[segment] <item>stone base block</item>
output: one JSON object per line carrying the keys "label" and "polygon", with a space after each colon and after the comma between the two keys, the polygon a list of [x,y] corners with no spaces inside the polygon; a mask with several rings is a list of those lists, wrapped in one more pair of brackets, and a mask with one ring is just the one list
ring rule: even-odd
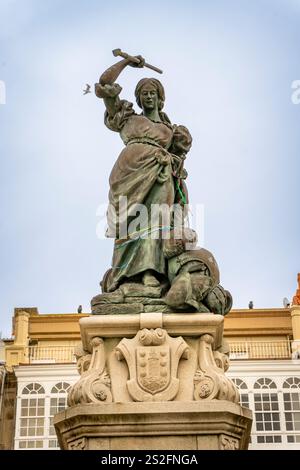
{"label": "stone base block", "polygon": [[222,400],[213,400],[208,402],[197,402],[123,403],[89,404],[73,406],[55,416],[54,422],[61,449],[68,450],[230,450],[247,449],[251,427],[251,411],[241,407],[237,404]]}

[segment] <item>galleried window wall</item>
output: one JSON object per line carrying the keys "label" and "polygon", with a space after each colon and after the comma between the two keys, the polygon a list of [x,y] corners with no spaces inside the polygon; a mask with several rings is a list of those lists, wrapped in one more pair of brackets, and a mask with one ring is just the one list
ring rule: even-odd
{"label": "galleried window wall", "polygon": [[300,443],[300,377],[291,376],[287,378],[283,377],[263,377],[255,379],[242,377],[244,378],[233,377],[232,379],[238,388],[240,393],[240,401],[241,405],[249,408],[253,411],[253,421],[251,437],[251,448],[268,448],[268,446],[288,449],[290,445]]}
{"label": "galleried window wall", "polygon": [[[253,413],[253,423],[249,449],[290,449],[300,449],[300,375],[277,375],[273,374],[257,377],[244,375],[239,377],[233,370],[229,375],[239,389],[241,405],[250,408]],[[30,381],[19,383],[16,412],[15,449],[59,449],[53,423],[53,416],[67,407],[67,394],[71,386],[79,378],[74,375],[74,379],[65,381],[61,378],[56,377],[56,380],[47,381],[40,380]]]}
{"label": "galleried window wall", "polygon": [[53,424],[53,416],[67,407],[67,393],[71,386],[68,382],[57,382],[55,385],[32,382],[22,388],[20,394],[17,399],[16,426],[15,441],[15,449],[59,449],[55,431]]}

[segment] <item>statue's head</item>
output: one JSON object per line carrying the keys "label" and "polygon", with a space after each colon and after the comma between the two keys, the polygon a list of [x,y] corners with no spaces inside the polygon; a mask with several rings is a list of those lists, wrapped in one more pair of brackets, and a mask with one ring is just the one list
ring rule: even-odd
{"label": "statue's head", "polygon": [[144,78],[139,81],[136,87],[135,92],[136,101],[139,107],[143,109],[147,107],[150,109],[157,106],[159,112],[163,109],[165,98],[165,94],[164,89],[160,81],[154,78]]}

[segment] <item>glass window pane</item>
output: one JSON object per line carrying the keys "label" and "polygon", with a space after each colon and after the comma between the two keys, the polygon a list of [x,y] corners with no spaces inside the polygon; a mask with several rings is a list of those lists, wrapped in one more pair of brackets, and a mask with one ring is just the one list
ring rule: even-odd
{"label": "glass window pane", "polygon": [[255,411],[261,411],[262,409],[262,404],[261,403],[255,402]]}

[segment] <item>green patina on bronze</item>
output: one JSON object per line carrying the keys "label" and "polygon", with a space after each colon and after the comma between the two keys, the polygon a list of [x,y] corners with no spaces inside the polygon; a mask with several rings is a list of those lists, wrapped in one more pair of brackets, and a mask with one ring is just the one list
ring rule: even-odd
{"label": "green patina on bronze", "polygon": [[[132,301],[133,296],[151,300],[153,292],[148,288],[157,289],[154,294],[160,297],[162,311],[209,311],[212,305],[205,305],[205,299],[218,285],[210,279],[209,270],[203,271],[203,261],[191,254],[192,264],[185,263],[185,267],[170,279],[170,268],[182,254],[186,253],[185,258],[190,257],[185,247],[185,236],[178,240],[172,235],[174,221],[173,204],[182,208],[182,220],[184,225],[188,195],[184,179],[188,176],[184,166],[184,161],[192,143],[192,138],[186,126],[172,124],[168,116],[163,112],[165,93],[163,86],[156,78],[145,78],[140,80],[135,89],[136,102],[143,112],[137,113],[133,108],[133,104],[119,98],[122,88],[115,81],[126,66],[143,67],[145,62],[141,56],[129,57],[115,64],[104,72],[95,86],[96,96],[103,99],[106,109],[104,121],[106,126],[113,131],[118,132],[124,144],[124,148],[120,154],[111,172],[109,180],[110,185],[107,236],[115,238],[115,245],[111,269],[105,275],[101,284],[103,293],[92,299],[92,313],[122,313],[125,304],[130,306],[131,301],[135,312],[138,304]],[[143,205],[150,215],[154,204],[170,208],[170,223],[149,226],[149,219],[143,224],[136,211],[137,205]],[[216,313],[226,313],[230,301],[225,290],[216,293],[220,306],[214,297],[212,303]],[[123,196],[127,198],[126,212],[122,207],[120,201]],[[139,303],[142,309],[149,304],[145,301]],[[125,227],[126,237],[122,236],[122,222]],[[174,241],[165,239],[165,231]],[[148,234],[156,232],[156,238]],[[175,281],[177,287],[171,287]],[[122,290],[127,292],[124,298]],[[126,285],[133,286],[128,290]]]}

